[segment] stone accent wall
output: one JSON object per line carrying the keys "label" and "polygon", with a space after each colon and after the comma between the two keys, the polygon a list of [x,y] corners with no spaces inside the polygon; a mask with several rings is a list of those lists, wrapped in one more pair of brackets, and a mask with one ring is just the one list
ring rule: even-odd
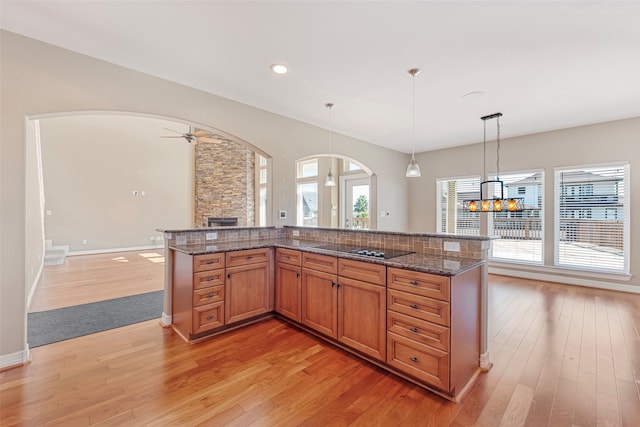
{"label": "stone accent wall", "polygon": [[194,223],[196,227],[207,227],[207,218],[212,217],[238,217],[238,226],[253,226],[255,214],[255,153],[240,144],[232,141],[227,140],[216,143],[200,143],[196,146],[195,161],[195,213]]}

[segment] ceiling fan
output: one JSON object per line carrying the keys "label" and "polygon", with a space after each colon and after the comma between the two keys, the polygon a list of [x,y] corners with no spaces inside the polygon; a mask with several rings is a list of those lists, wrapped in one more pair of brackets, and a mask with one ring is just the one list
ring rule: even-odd
{"label": "ceiling fan", "polygon": [[217,143],[222,142],[226,140],[226,138],[220,136],[212,133],[205,130],[194,130],[190,125],[188,133],[183,133],[167,128],[163,128],[166,130],[175,133],[179,135],[161,136],[161,138],[184,138],[188,143],[192,143],[196,144],[201,142],[210,143]]}

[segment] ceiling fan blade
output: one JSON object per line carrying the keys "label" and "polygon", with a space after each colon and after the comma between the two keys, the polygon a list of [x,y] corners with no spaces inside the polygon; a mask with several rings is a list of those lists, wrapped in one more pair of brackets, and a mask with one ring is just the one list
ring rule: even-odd
{"label": "ceiling fan blade", "polygon": [[192,133],[195,137],[202,137],[206,136],[210,134],[208,131],[203,130],[199,130]]}
{"label": "ceiling fan blade", "polygon": [[180,135],[182,135],[182,132],[181,132],[168,128],[164,127],[166,128],[162,128],[168,131],[176,133]]}
{"label": "ceiling fan blade", "polygon": [[178,135],[174,136],[160,136],[160,138],[184,138],[184,136],[182,135]]}

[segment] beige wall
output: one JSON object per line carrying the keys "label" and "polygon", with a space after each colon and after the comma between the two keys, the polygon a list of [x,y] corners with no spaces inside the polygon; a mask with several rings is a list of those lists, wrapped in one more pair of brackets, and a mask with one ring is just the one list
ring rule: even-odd
{"label": "beige wall", "polygon": [[[552,266],[554,257],[553,247],[554,235],[554,168],[628,161],[631,169],[629,187],[631,219],[630,272],[633,276],[630,281],[602,278],[594,278],[603,282],[640,286],[640,200],[637,196],[640,185],[640,118],[628,119],[513,138],[502,140],[500,155],[501,173],[543,169],[545,174],[544,221],[545,233],[544,257],[546,266]],[[461,176],[482,175],[482,143],[452,149],[423,153],[416,156],[422,168],[422,177],[410,183],[411,200],[409,217],[410,231],[436,232],[436,179]],[[487,173],[495,173],[495,138],[487,147]],[[570,273],[554,272],[571,277],[593,278],[589,273]],[[532,272],[537,268],[513,267],[514,274],[519,271]],[[506,113],[501,121],[504,126],[508,126],[509,117]],[[480,139],[482,134],[481,124],[478,120]]]}
{"label": "beige wall", "polygon": [[[213,95],[58,48],[2,30],[0,56],[1,107],[0,123],[0,365],[9,363],[24,354],[26,337],[25,332],[26,313],[25,304],[26,275],[25,268],[33,262],[34,254],[26,251],[32,244],[26,242],[26,193],[25,118],[54,113],[94,111],[131,112],[178,119],[225,131],[253,144],[273,156],[273,219],[279,210],[287,210],[287,220],[274,220],[275,225],[293,225],[295,221],[295,160],[318,153],[318,147],[326,147],[326,130]],[[408,227],[407,204],[407,186],[404,174],[408,155],[368,144],[336,133],[332,152],[358,160],[370,167],[377,175],[378,191],[378,208],[391,211],[391,216],[378,221],[379,230],[404,230]],[[322,108],[327,99],[308,100]],[[155,228],[166,224],[154,224]]]}
{"label": "beige wall", "polygon": [[56,245],[69,245],[70,252],[96,251],[107,249],[132,248],[154,245],[150,238],[160,236],[156,229],[160,223],[169,228],[192,228],[193,180],[193,146],[181,139],[164,139],[159,137],[170,133],[163,128],[186,130],[186,126],[162,120],[140,117],[112,115],[78,115],[74,116],[40,119],[40,128],[45,200],[45,236]]}

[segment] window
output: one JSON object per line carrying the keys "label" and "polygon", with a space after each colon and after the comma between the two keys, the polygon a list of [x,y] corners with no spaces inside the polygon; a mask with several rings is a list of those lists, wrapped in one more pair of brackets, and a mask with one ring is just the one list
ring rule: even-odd
{"label": "window", "polygon": [[308,183],[301,183],[297,184],[297,226],[318,226],[318,182],[310,182]]}
{"label": "window", "polygon": [[299,161],[297,164],[297,179],[303,178],[318,177],[318,159],[309,159],[311,160]]}
{"label": "window", "polygon": [[[531,171],[533,172],[504,174],[499,177],[504,183],[504,198],[516,197],[524,198],[524,212],[497,212],[488,217],[488,234],[501,237],[492,241],[490,258],[497,261],[501,260],[543,264],[543,223],[542,219],[543,187],[543,181],[544,175],[543,171]],[[499,185],[494,185],[493,192],[494,196],[500,197],[500,190]],[[496,179],[495,175],[489,179]]]}
{"label": "window", "polygon": [[450,178],[437,180],[438,191],[437,224],[437,228],[438,232],[455,234],[472,235],[480,235],[480,213],[476,212],[467,212],[463,210],[463,201],[479,197],[480,178],[476,177],[471,178]]}
{"label": "window", "polygon": [[269,207],[268,192],[269,170],[269,165],[268,158],[256,153],[256,196],[256,226],[267,226],[269,221],[269,214],[270,210]]}
{"label": "window", "polygon": [[362,171],[362,168],[356,163],[347,160],[343,160],[343,171],[348,173],[349,172]]}
{"label": "window", "polygon": [[555,265],[559,266],[625,273],[629,272],[629,208],[628,191],[629,163],[555,170]]}

